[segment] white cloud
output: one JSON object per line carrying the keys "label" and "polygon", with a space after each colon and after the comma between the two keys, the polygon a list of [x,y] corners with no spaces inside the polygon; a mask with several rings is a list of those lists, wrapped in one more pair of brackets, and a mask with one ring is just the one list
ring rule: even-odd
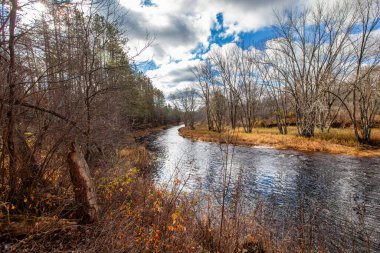
{"label": "white cloud", "polygon": [[191,70],[200,63],[200,59],[191,60],[178,62],[173,62],[166,64],[164,64],[159,68],[155,70],[151,70],[146,72],[147,76],[151,78],[156,87],[163,91],[165,95],[167,95],[173,92],[177,89],[180,89],[188,87],[194,84],[194,76]]}
{"label": "white cloud", "polygon": [[[154,44],[142,53],[137,60],[142,61],[152,60],[160,67],[156,70],[148,71],[147,75],[151,77],[155,86],[163,90],[167,96],[167,92],[172,91],[175,86],[180,87],[189,82],[186,78],[182,81],[180,77],[187,76],[181,70],[186,71],[186,67],[191,65],[199,60],[192,60],[195,56],[192,52],[197,46],[201,44],[207,49],[209,45],[210,30],[216,22],[216,17],[218,13],[223,13],[224,19],[225,35],[235,35],[240,32],[256,31],[275,22],[274,10],[280,11],[289,6],[304,4],[311,4],[318,0],[216,0],[212,1],[200,0],[178,0],[174,1],[162,0],[152,0],[153,6],[142,6],[140,0],[120,0],[121,4],[128,10],[127,15],[127,26],[129,41],[130,54],[134,54],[139,48],[143,47],[146,34],[148,33],[156,37]],[[173,63],[173,61],[180,61],[180,63]],[[176,78],[174,74],[180,74]],[[174,68],[178,68],[176,73]]]}

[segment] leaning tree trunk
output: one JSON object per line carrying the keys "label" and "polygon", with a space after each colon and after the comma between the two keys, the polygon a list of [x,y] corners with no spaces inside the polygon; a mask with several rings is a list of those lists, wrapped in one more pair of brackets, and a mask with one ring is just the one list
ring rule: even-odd
{"label": "leaning tree trunk", "polygon": [[75,199],[78,206],[78,215],[81,219],[81,223],[91,223],[97,221],[98,217],[98,208],[95,189],[91,178],[90,173],[89,167],[85,159],[83,154],[78,146],[74,143],[72,143],[70,152],[68,156],[68,161],[71,179],[74,187]]}

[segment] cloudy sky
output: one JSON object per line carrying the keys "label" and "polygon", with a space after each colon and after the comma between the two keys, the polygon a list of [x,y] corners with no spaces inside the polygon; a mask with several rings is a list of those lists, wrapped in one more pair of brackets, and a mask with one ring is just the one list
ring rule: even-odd
{"label": "cloudy sky", "polygon": [[279,11],[298,5],[312,4],[313,0],[120,0],[121,4],[128,10],[127,19],[127,24],[130,52],[131,56],[144,45],[147,33],[155,37],[154,43],[135,59],[139,62],[146,62],[139,67],[152,79],[155,86],[162,90],[167,95],[176,90],[188,86],[194,79],[190,69],[201,61],[208,52],[214,48],[230,46],[231,42],[245,47],[252,46],[259,47],[263,45],[267,39],[273,37],[271,26],[275,21],[274,10]]}

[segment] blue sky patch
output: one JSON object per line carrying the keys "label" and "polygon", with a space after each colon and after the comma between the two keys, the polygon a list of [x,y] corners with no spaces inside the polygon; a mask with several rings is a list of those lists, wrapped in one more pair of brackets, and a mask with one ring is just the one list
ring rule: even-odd
{"label": "blue sky patch", "polygon": [[232,33],[232,35],[226,35],[226,31],[228,27],[225,27],[224,22],[224,18],[223,13],[218,13],[216,16],[216,21],[210,31],[211,35],[208,39],[210,45],[215,44],[221,46],[227,43],[233,42],[235,37]]}
{"label": "blue sky patch", "polygon": [[154,70],[159,68],[154,61],[155,60],[148,60],[150,61],[146,61],[138,63],[135,65],[135,69],[144,73],[147,71]]}
{"label": "blue sky patch", "polygon": [[223,13],[218,13],[216,16],[216,22],[214,22],[213,26],[210,31],[210,35],[208,39],[209,43],[208,47],[207,47],[201,43],[198,44],[190,53],[195,54],[194,60],[195,59],[202,59],[202,55],[208,52],[213,44],[215,44],[221,46],[223,45],[234,41],[235,37],[232,33],[232,35],[226,35],[226,28],[224,24],[224,18]]}
{"label": "blue sky patch", "polygon": [[276,36],[274,29],[271,27],[266,27],[254,32],[243,32],[238,34],[239,39],[237,43],[239,47],[244,48],[242,49],[247,49],[252,46],[256,48],[261,50],[265,49],[266,43],[267,41],[275,38]]}
{"label": "blue sky patch", "polygon": [[157,7],[157,4],[153,3],[152,0],[141,0],[141,6],[156,7]]}
{"label": "blue sky patch", "polygon": [[[216,21],[210,31],[210,35],[208,39],[209,45],[207,48],[204,44],[200,43],[190,52],[195,55],[193,59],[202,59],[202,56],[210,50],[212,45],[215,44],[219,46],[236,41],[237,45],[245,50],[253,46],[254,47],[261,50],[265,49],[266,43],[267,41],[276,37],[273,27],[266,27],[259,30],[258,31],[242,32],[238,34],[232,34],[226,35],[226,30],[229,28],[224,26],[224,18],[223,13],[218,13],[216,16]],[[237,41],[235,40],[237,36]]]}

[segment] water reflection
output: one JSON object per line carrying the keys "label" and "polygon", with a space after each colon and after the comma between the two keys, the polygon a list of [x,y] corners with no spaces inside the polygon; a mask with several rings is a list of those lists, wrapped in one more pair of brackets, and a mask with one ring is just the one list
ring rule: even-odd
{"label": "water reflection", "polygon": [[[369,246],[374,252],[380,252],[380,158],[357,158],[340,155],[316,154],[305,154],[293,151],[264,148],[236,147],[234,152],[232,177],[236,179],[241,168],[244,172],[244,194],[247,206],[253,207],[259,199],[276,209],[274,218],[286,232],[287,227],[299,221],[300,211],[321,235],[332,251],[339,248],[351,249],[355,248],[359,251]],[[148,147],[156,152],[157,156],[155,177],[158,183],[168,183],[175,173],[177,177],[190,178],[186,186],[189,191],[200,188],[204,191],[218,190],[218,182],[220,182],[220,170],[223,161],[220,146],[212,143],[198,142],[193,142],[178,135],[178,127],[173,127],[148,139]]]}

